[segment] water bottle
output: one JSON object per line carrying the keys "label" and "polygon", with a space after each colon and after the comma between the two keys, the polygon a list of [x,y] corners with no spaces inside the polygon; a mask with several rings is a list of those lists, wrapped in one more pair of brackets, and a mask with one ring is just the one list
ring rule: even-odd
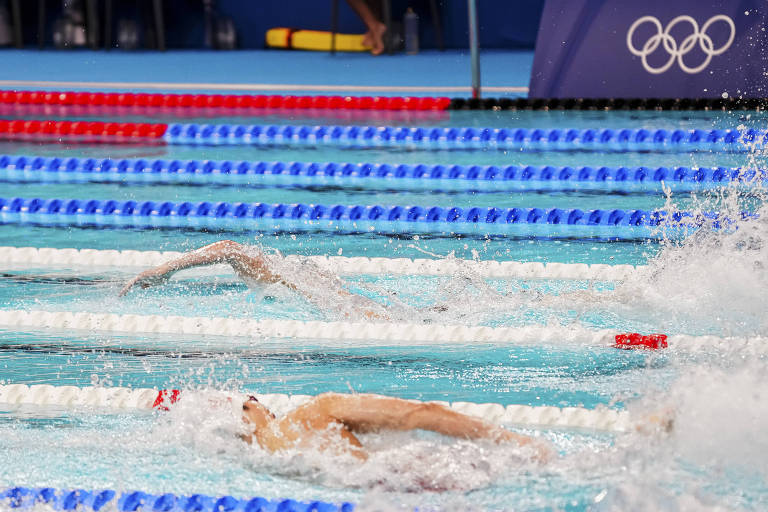
{"label": "water bottle", "polygon": [[405,47],[406,54],[417,54],[419,50],[418,27],[418,16],[409,6],[404,16]]}

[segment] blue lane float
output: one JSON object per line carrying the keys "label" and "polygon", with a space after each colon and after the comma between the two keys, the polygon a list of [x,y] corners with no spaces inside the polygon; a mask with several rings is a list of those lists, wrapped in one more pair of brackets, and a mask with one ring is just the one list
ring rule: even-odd
{"label": "blue lane float", "polygon": [[768,133],[764,130],[734,130],[596,129],[533,129],[428,127],[271,125],[231,125],[169,124],[163,138],[167,144],[216,145],[258,145],[325,146],[371,148],[386,147],[422,149],[476,149],[591,150],[716,151],[732,151],[741,152],[768,145]]}
{"label": "blue lane float", "polygon": [[318,512],[352,512],[355,505],[348,503],[337,504],[319,501],[304,502],[291,499],[271,500],[260,497],[241,499],[228,495],[216,497],[199,494],[186,495],[164,494],[153,494],[137,491],[119,493],[113,490],[102,490],[92,491],[80,489],[70,490],[60,490],[49,488],[14,487],[0,492],[0,504],[10,508],[26,509],[41,505],[47,505],[54,510],[65,511],[83,510],[95,512],[113,510],[120,512]]}
{"label": "blue lane float", "polygon": [[713,168],[669,167],[587,167],[446,165],[353,163],[220,161],[72,158],[0,155],[0,180],[11,182],[80,183],[173,184],[243,186],[314,186],[329,185],[355,187],[370,187],[415,190],[472,190],[495,191],[524,190],[600,190],[630,192],[660,191],[664,185],[678,192],[710,189],[733,184],[746,186],[763,185],[768,174],[765,170],[717,167]]}
{"label": "blue lane float", "polygon": [[445,207],[358,205],[285,204],[210,202],[168,202],[79,199],[0,198],[0,224],[31,224],[53,226],[94,226],[120,228],[182,228],[202,230],[239,231],[335,231],[365,233],[416,233],[526,236],[541,237],[603,237],[615,239],[651,238],[662,235],[683,235],[704,225],[719,228],[731,223],[715,214],[667,213],[663,211],[541,208]]}

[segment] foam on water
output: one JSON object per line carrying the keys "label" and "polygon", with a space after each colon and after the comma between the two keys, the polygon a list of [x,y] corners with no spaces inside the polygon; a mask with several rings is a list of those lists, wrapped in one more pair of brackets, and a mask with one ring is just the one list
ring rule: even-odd
{"label": "foam on water", "polygon": [[[632,301],[640,310],[649,309],[666,312],[666,319],[659,319],[660,327],[676,331],[683,329],[705,329],[720,335],[760,336],[768,333],[768,225],[768,206],[764,206],[767,195],[763,189],[755,189],[746,194],[737,187],[728,187],[708,196],[697,198],[694,213],[716,211],[724,217],[737,221],[719,230],[701,229],[681,241],[665,240],[662,250],[656,257],[650,259],[644,273],[638,273],[617,289],[614,295],[617,301]],[[758,217],[747,220],[740,220],[742,211],[757,211]]]}
{"label": "foam on water", "polygon": [[[293,285],[298,293],[293,298],[294,305],[305,299],[317,309],[327,320],[363,320],[409,322],[449,322],[470,325],[498,322],[506,317],[520,317],[515,313],[522,309],[535,307],[542,295],[540,291],[524,289],[518,283],[499,281],[493,283],[476,274],[467,266],[453,276],[440,278],[397,279],[393,283],[382,280],[375,282],[345,279],[324,270],[305,258],[298,256],[284,256],[276,251],[257,246],[252,246],[248,249],[266,254],[271,267]],[[272,293],[276,285],[266,287],[250,283],[260,296]],[[292,301],[282,293],[284,299]]]}
{"label": "foam on water", "polygon": [[[661,414],[673,420],[673,430],[668,434],[653,436],[636,446],[624,445],[623,463],[618,465],[626,475],[625,482],[606,490],[597,510],[724,510],[765,508],[768,497],[768,445],[764,434],[768,426],[768,411],[766,407],[765,378],[768,367],[766,358],[725,346],[721,351],[707,356],[670,358],[679,376],[668,387],[649,382],[641,399],[629,406],[636,416],[648,417]],[[661,331],[668,329],[673,332],[711,332],[716,334],[765,337],[768,332],[768,212],[760,193],[746,198],[733,190],[724,190],[717,196],[700,199],[700,211],[717,210],[734,219],[757,198],[758,219],[740,220],[726,229],[717,231],[701,230],[681,242],[666,241],[658,256],[650,260],[646,271],[638,273],[602,299],[606,302],[625,306],[624,313],[632,315],[626,306],[630,305],[653,320]]]}
{"label": "foam on water", "polygon": [[765,374],[768,369],[765,359],[741,361],[731,357],[717,364],[700,364],[687,369],[666,393],[649,393],[638,406],[646,409],[664,407],[672,411],[674,426],[669,442],[676,456],[696,464],[718,471],[730,469],[756,473],[768,484],[768,439],[764,436],[768,425],[768,410],[765,406],[768,395],[765,389]]}
{"label": "foam on water", "polygon": [[587,456],[572,462],[575,473],[594,477],[609,469],[614,478],[607,479],[595,500],[596,510],[657,510],[680,511],[761,510],[768,504],[768,447],[764,434],[768,424],[768,412],[765,407],[764,377],[766,369],[765,361],[729,361],[681,366],[679,378],[666,389],[650,384],[644,397],[630,405],[630,410],[639,417],[651,418],[661,416],[672,419],[674,427],[667,433],[654,422],[643,431],[619,438],[613,448],[597,455]]}
{"label": "foam on water", "polygon": [[[723,229],[715,230],[704,227],[682,240],[666,239],[659,252],[648,260],[647,264],[613,289],[596,289],[592,283],[582,290],[522,288],[512,283],[501,287],[492,285],[466,270],[439,284],[435,300],[444,301],[453,319],[470,323],[508,322],[561,323],[581,321],[593,326],[596,317],[601,317],[599,327],[642,329],[659,332],[699,334],[709,333],[721,336],[759,336],[768,334],[768,206],[763,206],[763,191],[753,190],[746,196],[736,186],[708,197],[697,199],[693,213],[717,211],[724,217],[737,220]],[[756,208],[758,217],[740,221],[742,211]],[[674,210],[670,197],[669,210]]]}

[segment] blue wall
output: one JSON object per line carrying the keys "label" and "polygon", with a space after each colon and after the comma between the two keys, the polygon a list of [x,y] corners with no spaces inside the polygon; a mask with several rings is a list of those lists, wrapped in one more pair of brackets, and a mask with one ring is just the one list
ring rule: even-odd
{"label": "blue wall", "polygon": [[[263,48],[266,29],[280,26],[321,30],[329,30],[331,0],[218,0],[220,12],[233,18],[238,31],[240,48]],[[544,0],[477,0],[480,25],[480,43],[483,48],[533,48]],[[198,0],[164,0],[168,48],[201,48],[203,36],[202,2]],[[467,8],[465,0],[438,0],[447,48],[467,48]],[[393,19],[399,21],[409,4],[420,16],[421,48],[435,48],[435,40],[428,0],[391,0]],[[344,0],[340,0],[340,31],[352,33],[364,31],[364,26]],[[36,2],[23,1],[23,12],[26,44],[34,44],[36,40]],[[115,16],[137,16],[134,8],[136,0],[114,1],[118,10]],[[50,31],[61,1],[47,1],[49,18],[47,41],[51,41]]]}

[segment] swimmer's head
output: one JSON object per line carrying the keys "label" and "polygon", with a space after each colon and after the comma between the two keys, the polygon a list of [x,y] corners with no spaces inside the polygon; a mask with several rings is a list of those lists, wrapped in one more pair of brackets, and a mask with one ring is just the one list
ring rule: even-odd
{"label": "swimmer's head", "polygon": [[243,404],[242,408],[243,412],[243,420],[256,430],[263,428],[268,425],[271,421],[275,419],[275,415],[255,397],[251,395]]}

